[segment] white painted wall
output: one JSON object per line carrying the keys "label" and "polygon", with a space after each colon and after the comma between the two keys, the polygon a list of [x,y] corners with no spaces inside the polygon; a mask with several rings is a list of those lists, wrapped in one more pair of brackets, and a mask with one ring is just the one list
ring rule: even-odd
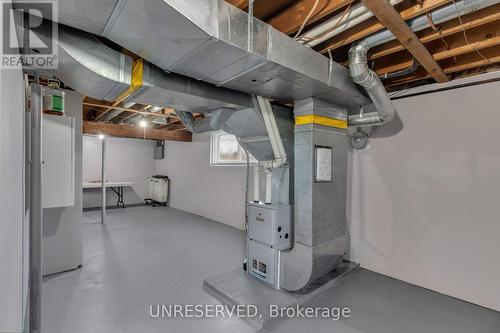
{"label": "white painted wall", "polygon": [[[120,138],[109,137],[107,140],[107,146],[106,150],[107,158],[106,173],[108,181],[130,181],[134,182],[133,188],[124,188],[125,204],[144,203],[143,199],[148,197],[148,187],[146,179],[156,173],[153,152],[154,142],[149,140]],[[95,136],[83,136],[83,181],[99,181],[101,177],[101,141]],[[100,207],[100,189],[85,189],[83,197],[83,207]],[[107,201],[108,205],[116,205],[116,195],[108,188],[107,197]]]}
{"label": "white painted wall", "polygon": [[[23,235],[24,195],[23,191],[24,177],[24,124],[24,107],[22,74],[21,70],[5,69],[0,69],[0,332],[21,332],[23,327]],[[0,17],[0,34],[3,26],[2,17]]]}
{"label": "white painted wall", "polygon": [[170,206],[218,221],[240,229],[244,229],[244,211],[246,166],[210,166],[210,133],[201,135],[193,135],[193,142],[189,143],[168,141],[166,145],[166,159],[157,161],[157,173],[166,175],[171,179]]}
{"label": "white painted wall", "polygon": [[[404,127],[400,133],[392,137],[372,139],[370,149],[353,153],[350,231],[351,237],[350,258],[371,270],[493,309],[500,310],[500,151],[498,140],[500,133],[500,82],[397,100],[395,104]],[[390,125],[382,131],[392,130]]]}
{"label": "white painted wall", "polygon": [[[498,282],[500,253],[500,147],[495,140],[500,134],[500,82],[419,96],[394,101],[404,128],[397,134],[387,138],[372,138],[370,149],[351,154],[350,199],[348,212],[351,243],[348,256],[366,268],[408,282],[500,311],[500,286]],[[171,179],[171,206],[243,229],[244,221],[245,167],[210,167],[209,162],[209,135],[194,135],[194,143],[168,142],[166,148],[166,160],[156,161],[156,166],[146,174],[167,174]],[[383,136],[399,127],[395,125],[383,126],[374,136]],[[152,150],[147,147],[144,159],[152,159]],[[130,148],[125,139],[122,154],[126,155]],[[93,151],[97,159],[101,150],[93,144]],[[121,166],[135,163],[129,162],[116,162]],[[98,175],[100,170],[96,167],[93,174]],[[92,174],[89,169],[83,173]]]}

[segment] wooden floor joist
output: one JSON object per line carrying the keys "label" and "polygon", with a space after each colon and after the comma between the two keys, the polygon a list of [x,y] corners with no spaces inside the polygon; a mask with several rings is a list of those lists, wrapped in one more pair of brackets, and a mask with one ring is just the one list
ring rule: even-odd
{"label": "wooden floor joist", "polygon": [[385,0],[362,0],[366,7],[371,10],[381,23],[389,30],[390,30],[399,41],[418,61],[437,82],[445,82],[450,80],[429,52],[391,4]]}
{"label": "wooden floor joist", "polygon": [[[423,44],[461,32],[465,29],[467,30],[485,25],[498,20],[497,24],[500,24],[500,8],[500,4],[495,5],[467,15],[462,17],[463,29],[460,25],[460,21],[457,19],[451,20],[438,25],[439,29],[436,31],[430,28],[417,34],[420,40]],[[404,50],[404,47],[396,40],[372,49],[369,56],[369,60],[373,60],[391,54]]]}
{"label": "wooden floor joist", "polygon": [[[433,58],[437,61],[459,56],[464,54],[476,52],[476,50],[482,50],[493,46],[500,45],[500,21],[495,21],[488,24],[472,29],[467,32],[467,42],[462,31],[455,34],[444,39],[445,44],[440,41],[436,41],[434,45],[428,45],[427,47],[432,54]],[[375,66],[375,71],[380,75],[401,70],[407,68],[412,65],[412,60],[411,56],[406,55],[399,53],[399,56],[395,57],[397,61],[383,61],[380,66]]]}
{"label": "wooden floor joist", "polygon": [[83,134],[95,134],[93,135],[103,134],[109,136],[135,138],[142,138],[154,140],[163,140],[182,141],[191,142],[191,132],[174,132],[166,130],[162,130],[153,128],[148,128],[144,129],[138,126],[134,126],[122,125],[100,122],[83,121]]}
{"label": "wooden floor joist", "polygon": [[[116,106],[111,106],[94,103],[84,102],[83,105],[88,106],[95,107],[104,108],[112,110],[118,110],[130,112],[138,114],[142,114],[147,116],[152,115],[154,115],[160,117],[170,118],[171,117],[176,118],[178,117],[174,114],[170,113],[159,113],[155,114],[150,112],[146,112],[138,110],[127,108],[120,107]],[[101,118],[97,118],[96,121],[100,119]]]}
{"label": "wooden floor joist", "polygon": [[[384,24],[373,18],[355,26],[352,28],[347,30],[327,41],[319,45],[316,49],[322,53],[327,53],[329,49],[335,49],[352,43],[369,35],[385,28]],[[423,5],[416,4],[401,11],[400,15],[404,21],[421,15],[433,9],[446,4],[450,2],[450,0],[423,0]]]}
{"label": "wooden floor joist", "polygon": [[[298,0],[297,2],[285,10],[268,21],[268,23],[278,30],[286,34],[290,34],[296,32],[302,24],[313,7],[315,0]],[[316,9],[310,18],[307,23],[310,24],[315,22],[321,19],[343,7],[353,2],[355,0],[320,0]]]}
{"label": "wooden floor joist", "polygon": [[248,3],[248,0],[225,0],[225,1],[234,6],[238,8],[242,9],[246,7]]}
{"label": "wooden floor joist", "polygon": [[[451,74],[484,66],[492,65],[500,63],[500,45],[498,45],[493,47],[480,51],[482,56],[475,52],[468,53],[457,57],[454,59],[449,59],[442,64],[441,65],[446,74]],[[429,77],[427,73],[418,72],[409,76],[393,79],[387,81],[386,87],[393,87],[425,79]]]}

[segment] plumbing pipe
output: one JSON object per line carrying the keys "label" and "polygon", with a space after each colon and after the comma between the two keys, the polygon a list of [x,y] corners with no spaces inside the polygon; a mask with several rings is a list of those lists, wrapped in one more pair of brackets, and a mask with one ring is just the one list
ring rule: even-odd
{"label": "plumbing pipe", "polygon": [[269,99],[259,96],[256,97],[257,102],[256,105],[260,109],[271,145],[275,159],[271,161],[265,161],[260,163],[266,168],[278,168],[286,163],[286,154],[281,136],[280,135]]}
{"label": "plumbing pipe", "polygon": [[[373,103],[373,104],[360,109],[359,114],[349,116],[348,121],[348,126],[371,126],[383,124],[391,119],[396,111],[389,96],[379,78],[373,71],[369,69],[367,62],[367,54],[370,48],[380,45],[395,39],[395,37],[388,29],[369,36],[360,42],[354,44],[349,51],[349,68],[351,77],[355,83],[359,84],[365,89]],[[449,20],[495,4],[500,2],[500,0],[463,0],[451,4],[436,10],[430,13],[431,21],[438,24]],[[414,31],[419,31],[429,27],[430,23],[426,15],[412,19],[409,23],[410,28]]]}
{"label": "plumbing pipe", "polygon": [[382,75],[378,75],[381,80],[392,79],[390,78],[395,78],[411,74],[416,71],[419,67],[420,65],[418,61],[414,58],[413,59],[412,64],[410,67],[394,72],[386,73]]}
{"label": "plumbing pipe", "polygon": [[[338,24],[339,20],[341,20],[343,13],[340,13],[322,24],[321,24],[307,32],[303,37],[305,38],[304,44],[312,47],[317,45],[328,39],[329,39],[366,20],[374,16],[372,12],[361,3],[352,6],[347,16],[347,21],[339,25],[333,30],[329,32],[328,31]],[[391,0],[390,2],[393,6],[402,2],[404,0]],[[307,39],[312,38],[312,41]],[[318,36],[322,37],[317,38]]]}
{"label": "plumbing pipe", "polygon": [[260,190],[259,185],[260,187],[259,180],[260,182],[259,170],[259,166],[260,165],[256,164],[253,169],[254,170],[253,179],[253,202],[259,202],[260,200]]}
{"label": "plumbing pipe", "polygon": [[270,168],[266,168],[268,169],[265,169],[266,180],[265,195],[265,204],[271,204],[272,202],[272,172]]}

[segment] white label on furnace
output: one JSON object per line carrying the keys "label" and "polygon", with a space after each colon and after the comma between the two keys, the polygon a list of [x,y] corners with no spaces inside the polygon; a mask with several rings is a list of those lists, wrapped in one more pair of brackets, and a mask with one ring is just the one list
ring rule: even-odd
{"label": "white label on furnace", "polygon": [[316,164],[315,181],[320,182],[332,182],[332,157],[333,151],[331,147],[315,147],[316,157]]}

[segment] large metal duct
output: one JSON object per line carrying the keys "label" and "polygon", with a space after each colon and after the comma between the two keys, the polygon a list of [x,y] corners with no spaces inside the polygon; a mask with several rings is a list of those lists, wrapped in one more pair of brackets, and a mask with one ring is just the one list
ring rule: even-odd
{"label": "large metal duct", "polygon": [[[349,68],[353,81],[364,88],[372,100],[373,104],[361,109],[360,113],[349,116],[349,126],[379,125],[385,123],[391,119],[396,111],[382,83],[378,77],[373,71],[369,69],[367,61],[367,54],[370,48],[380,45],[395,39],[395,37],[390,30],[385,30],[369,36],[363,40],[353,45],[349,51]],[[431,22],[438,24],[449,20],[498,3],[500,0],[462,0],[433,11],[430,14],[431,20],[425,15],[416,18],[408,22],[409,27],[416,32],[429,27]]]}
{"label": "large metal duct", "polygon": [[73,89],[93,98],[110,101],[114,101],[125,93],[129,95],[124,101],[155,105],[162,107],[172,107],[178,110],[193,112],[207,112],[223,108],[235,110],[253,106],[253,101],[250,95],[196,80],[173,73],[167,73],[156,66],[145,61],[141,63],[141,78],[136,89],[130,90],[133,79],[132,70],[133,62],[130,56],[122,54],[107,47],[90,34],[63,25],[59,25],[58,47],[59,57],[58,69],[48,70]]}
{"label": "large metal duct", "polygon": [[[325,101],[314,98],[310,98],[295,102],[294,112],[295,118],[294,157],[295,172],[294,181],[294,220],[293,249],[281,253],[280,287],[289,291],[296,291],[305,287],[314,280],[335,269],[342,260],[345,252],[346,240],[346,208],[347,158],[348,144],[346,120],[347,115],[345,110]],[[327,166],[330,162],[331,180],[317,179],[317,167],[324,167],[318,156],[318,149],[331,149],[331,160],[326,162]],[[329,119],[321,124],[312,120],[316,118]]]}
{"label": "large metal duct", "polygon": [[222,0],[134,0],[101,1],[59,0],[59,22],[71,26],[101,35],[130,50],[163,69],[217,85],[261,96],[290,101],[316,96],[345,107],[357,107],[371,103],[369,99],[354,85],[346,69],[311,49],[302,45],[284,34]]}
{"label": "large metal duct", "polygon": [[201,133],[220,130],[224,124],[229,118],[233,114],[234,110],[232,109],[218,109],[206,114],[206,118],[195,120],[193,114],[189,112],[181,111],[176,112],[179,118],[186,128],[190,131],[194,133]]}

